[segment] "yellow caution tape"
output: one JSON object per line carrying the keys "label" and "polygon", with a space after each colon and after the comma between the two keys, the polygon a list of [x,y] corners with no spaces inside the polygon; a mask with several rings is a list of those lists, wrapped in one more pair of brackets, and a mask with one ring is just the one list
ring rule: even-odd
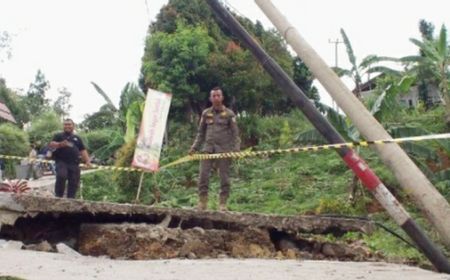
{"label": "yellow caution tape", "polygon": [[[441,139],[446,139],[450,138],[450,133],[440,134],[421,136],[408,137],[392,139],[367,141],[352,142],[333,144],[310,146],[289,148],[287,149],[276,149],[261,151],[250,151],[232,152],[213,154],[196,154],[185,156],[163,166],[159,169],[164,169],[187,162],[199,160],[222,159],[228,158],[239,159],[249,157],[264,156],[268,156],[276,154],[293,153],[311,151],[315,151],[335,149],[360,147],[366,147],[370,145],[380,145],[394,143],[414,142]],[[127,167],[105,166],[92,164],[90,168],[102,170],[108,170],[130,172],[150,172],[139,168]],[[27,159],[29,163],[39,162],[50,163],[54,162],[50,160],[24,157],[5,155],[0,155],[0,159],[5,159],[20,160]],[[82,167],[87,165],[81,164]]]}
{"label": "yellow caution tape", "polygon": [[[105,170],[125,171],[126,172],[148,172],[142,169],[131,167],[124,167],[110,166],[91,164],[90,168],[94,169]],[[13,160],[27,160],[27,163],[31,164],[34,163],[55,163],[53,162],[55,161],[51,160],[36,158],[24,157],[8,155],[0,155],[0,159]],[[80,164],[80,167],[87,167],[87,165],[85,164]]]}
{"label": "yellow caution tape", "polygon": [[365,147],[376,144],[377,145],[396,143],[412,142],[450,138],[450,132],[445,134],[440,134],[420,136],[408,137],[392,139],[368,141],[350,142],[344,143],[310,146],[290,148],[286,149],[276,149],[261,151],[253,151],[231,152],[215,154],[197,154],[186,156],[163,166],[160,168],[162,169],[183,163],[196,160],[222,159],[227,158],[241,159],[241,158],[261,156],[269,156],[275,154],[294,153],[310,151],[314,151],[347,148],[359,147],[357,146]]}

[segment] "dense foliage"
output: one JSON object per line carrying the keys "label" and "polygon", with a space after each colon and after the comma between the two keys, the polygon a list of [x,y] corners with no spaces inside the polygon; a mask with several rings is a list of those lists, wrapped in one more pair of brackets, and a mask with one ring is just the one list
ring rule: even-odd
{"label": "dense foliage", "polygon": [[31,142],[37,144],[40,146],[45,145],[50,142],[54,134],[61,131],[62,127],[62,121],[56,113],[51,111],[44,112],[33,120],[28,130],[28,134]]}
{"label": "dense foliage", "polygon": [[[18,127],[11,124],[0,124],[0,155],[4,155],[27,156],[29,149],[29,142],[27,133],[22,130]],[[13,177],[15,173],[14,166],[16,162],[8,160],[5,165],[6,165],[6,177]]]}
{"label": "dense foliage", "polygon": [[[192,115],[199,115],[208,105],[207,100],[210,89],[218,85],[224,89],[227,104],[236,112],[256,113],[260,115],[269,115],[287,112],[292,106],[248,50],[239,43],[224,27],[217,24],[205,2],[200,0],[186,1],[172,0],[164,7],[150,28],[151,33],[148,35],[142,67],[142,81],[141,86],[144,92],[149,87],[173,93],[173,101],[171,111],[171,116],[180,119],[192,119]],[[265,30],[259,22],[255,24],[244,18],[238,18],[241,22],[266,50],[284,69],[289,75],[293,76],[303,90],[314,99],[318,100],[317,92],[312,88],[312,77],[307,68],[299,61],[293,58],[287,50],[285,43],[277,33],[271,30]]]}

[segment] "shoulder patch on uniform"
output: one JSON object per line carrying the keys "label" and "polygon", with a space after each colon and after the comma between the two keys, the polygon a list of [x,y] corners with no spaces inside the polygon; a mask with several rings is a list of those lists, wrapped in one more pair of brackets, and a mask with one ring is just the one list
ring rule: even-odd
{"label": "shoulder patch on uniform", "polygon": [[235,115],[234,111],[228,108],[225,109],[225,110],[229,115],[234,116],[235,116]]}

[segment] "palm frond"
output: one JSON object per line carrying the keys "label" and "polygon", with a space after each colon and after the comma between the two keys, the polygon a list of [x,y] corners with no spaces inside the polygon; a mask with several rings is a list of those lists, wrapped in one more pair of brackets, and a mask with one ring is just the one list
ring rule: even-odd
{"label": "palm frond", "polygon": [[386,90],[382,92],[383,93],[379,95],[372,106],[370,112],[373,116],[376,116],[378,112],[380,112],[382,108],[382,105],[387,93],[387,90]]}
{"label": "palm frond", "polygon": [[412,38],[411,37],[410,41],[417,46],[424,52],[425,56],[430,58],[435,61],[438,61],[440,56],[439,55],[433,41],[429,41],[423,42],[419,40]]}
{"label": "palm frond", "polygon": [[91,81],[91,83],[99,94],[103,97],[108,104],[114,111],[118,111],[114,104],[109,97],[96,83]]}
{"label": "palm frond", "polygon": [[437,161],[439,158],[438,154],[432,149],[426,146],[418,144],[411,142],[406,142],[400,144],[405,151],[406,152],[410,155],[412,155],[416,157],[421,158],[428,160],[432,160]]}
{"label": "palm frond", "polygon": [[448,48],[447,35],[447,31],[445,25],[442,25],[440,32],[439,39],[437,43],[437,49],[442,58],[446,58],[448,55]]}
{"label": "palm frond", "polygon": [[383,62],[401,62],[399,58],[385,56],[369,55],[365,57],[360,64],[360,68],[364,69],[376,63]]}
{"label": "palm frond", "polygon": [[417,63],[423,61],[424,58],[422,56],[414,55],[409,55],[411,56],[407,56],[400,58],[400,61],[403,63]]}
{"label": "palm frond", "polygon": [[398,126],[392,126],[394,127],[389,127],[388,130],[389,134],[394,138],[414,137],[415,136],[426,135],[430,134],[428,131],[422,128],[418,127]]}
{"label": "palm frond", "polygon": [[138,101],[134,101],[130,106],[127,111],[126,116],[126,132],[124,138],[125,142],[129,142],[135,139],[137,129],[141,121],[144,103]]}
{"label": "palm frond", "polygon": [[352,65],[352,68],[356,70],[357,69],[356,58],[353,51],[352,46],[349,39],[344,30],[344,29],[341,28],[340,30],[342,38],[343,38],[344,44],[346,47],[347,52],[349,60]]}
{"label": "palm frond", "polygon": [[349,70],[338,67],[332,67],[332,70],[340,77],[345,76],[352,77],[352,72]]}
{"label": "palm frond", "polygon": [[400,94],[409,92],[409,91],[411,87],[414,83],[416,81],[416,77],[408,75],[406,75],[402,77],[402,78],[396,85],[396,89]]}
{"label": "palm frond", "polygon": [[373,55],[369,55],[362,59],[362,60],[359,66],[359,67],[364,69],[375,63],[379,62],[378,57],[379,56]]}
{"label": "palm frond", "polygon": [[383,66],[374,66],[367,70],[367,73],[381,73],[394,76],[396,77],[400,77],[402,75],[402,71],[396,70],[389,67]]}

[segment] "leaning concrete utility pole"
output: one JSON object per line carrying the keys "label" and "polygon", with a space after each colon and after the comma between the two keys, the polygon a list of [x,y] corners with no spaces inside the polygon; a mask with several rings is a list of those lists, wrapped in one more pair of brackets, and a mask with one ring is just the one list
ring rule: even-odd
{"label": "leaning concrete utility pole", "polygon": [[[255,0],[257,4],[275,26],[281,34],[292,47],[298,55],[329,93],[339,106],[352,121],[358,129],[367,140],[386,139],[392,139],[383,127],[370,113],[315,51],[301,36],[298,32],[277,9],[270,0]],[[450,246],[450,208],[449,204],[446,200],[436,189],[421,171],[401,148],[397,143],[390,145],[376,145],[375,149],[385,164],[392,170],[398,181],[406,193],[412,196],[418,206],[429,220],[435,227],[439,233],[442,241],[448,246]]]}
{"label": "leaning concrete utility pole", "polygon": [[[304,94],[277,63],[268,55],[229,12],[216,0],[206,0],[216,16],[216,18],[224,23],[226,27],[230,31],[245,44],[264,68],[283,91],[304,114],[327,141],[334,144],[345,142],[343,138],[328,121],[314,106]],[[343,147],[340,149],[336,150],[350,169],[355,173],[365,186],[375,197],[391,216],[414,241],[424,254],[436,268],[440,272],[450,273],[450,264],[442,253],[414,221],[402,206],[370,168],[351,148]]]}

